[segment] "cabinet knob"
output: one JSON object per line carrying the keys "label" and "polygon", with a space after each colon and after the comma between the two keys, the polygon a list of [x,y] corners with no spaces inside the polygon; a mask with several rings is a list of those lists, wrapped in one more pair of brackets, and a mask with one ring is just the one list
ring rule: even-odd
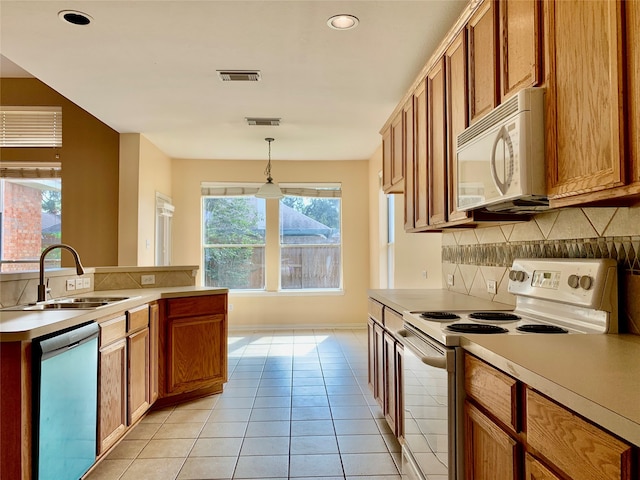
{"label": "cabinet knob", "polygon": [[573,274],[568,277],[568,284],[570,287],[575,289],[578,288],[580,280],[578,276],[578,275]]}

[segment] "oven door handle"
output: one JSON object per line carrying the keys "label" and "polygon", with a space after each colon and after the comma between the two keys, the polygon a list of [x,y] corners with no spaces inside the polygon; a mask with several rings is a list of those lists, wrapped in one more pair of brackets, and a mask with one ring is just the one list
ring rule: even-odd
{"label": "oven door handle", "polygon": [[447,370],[447,358],[445,355],[436,357],[432,356],[425,356],[421,354],[419,349],[408,339],[408,333],[406,329],[403,329],[396,332],[398,336],[402,337],[402,342],[406,347],[411,349],[421,361],[421,362],[434,368],[443,369]]}

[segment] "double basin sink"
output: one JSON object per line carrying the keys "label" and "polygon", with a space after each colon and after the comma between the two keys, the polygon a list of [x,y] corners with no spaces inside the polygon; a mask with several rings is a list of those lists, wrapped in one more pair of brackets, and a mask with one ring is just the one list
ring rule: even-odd
{"label": "double basin sink", "polygon": [[90,310],[129,299],[131,297],[78,297],[74,298],[61,298],[39,303],[26,305],[19,305],[2,309],[2,310],[25,311],[53,310],[60,309],[86,309]]}

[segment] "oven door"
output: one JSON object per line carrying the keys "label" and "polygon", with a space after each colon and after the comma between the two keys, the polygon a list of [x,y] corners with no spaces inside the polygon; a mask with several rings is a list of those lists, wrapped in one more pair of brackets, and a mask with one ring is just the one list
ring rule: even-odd
{"label": "oven door", "polygon": [[456,372],[463,372],[459,365],[461,356],[456,348],[444,347],[405,322],[403,331],[399,332],[404,348],[403,376],[404,424],[403,467],[403,480],[424,480],[433,478],[455,480],[462,475],[461,460],[462,452],[461,448],[462,442],[461,402],[457,398],[460,393]]}

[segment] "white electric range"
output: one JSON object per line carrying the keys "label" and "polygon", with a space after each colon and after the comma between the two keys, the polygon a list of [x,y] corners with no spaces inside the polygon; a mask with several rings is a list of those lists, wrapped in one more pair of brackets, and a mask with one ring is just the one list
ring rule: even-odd
{"label": "white electric range", "polygon": [[404,415],[403,480],[424,480],[431,478],[464,479],[463,438],[464,434],[462,408],[464,394],[461,343],[462,336],[484,334],[503,335],[508,342],[508,335],[532,335],[597,334],[618,333],[618,280],[617,265],[614,259],[515,259],[509,274],[508,291],[516,296],[516,304],[513,310],[434,312],[403,312],[404,330],[398,333],[404,346],[403,377],[403,411]]}

